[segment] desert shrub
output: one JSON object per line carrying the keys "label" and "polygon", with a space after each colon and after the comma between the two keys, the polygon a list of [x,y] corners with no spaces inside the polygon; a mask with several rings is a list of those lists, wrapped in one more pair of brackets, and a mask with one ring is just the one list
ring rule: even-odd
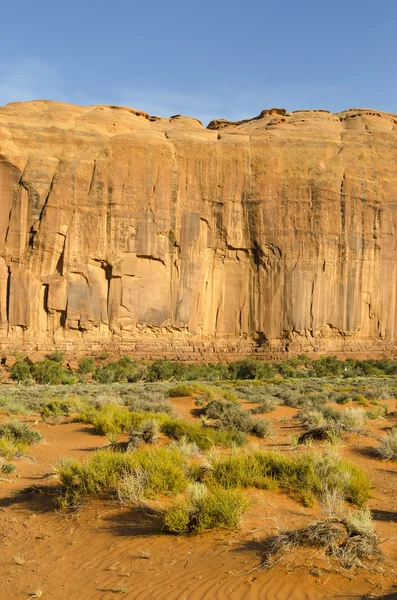
{"label": "desert shrub", "polygon": [[169,419],[168,415],[160,413],[152,413],[148,412],[142,413],[136,412],[132,412],[126,407],[112,402],[109,402],[97,408],[89,406],[78,416],[81,421],[91,423],[99,434],[109,436],[127,431],[141,426],[143,422],[152,419],[161,422]]}
{"label": "desert shrub", "polygon": [[111,438],[116,434],[129,431],[139,430],[144,422],[149,420],[158,422],[160,430],[166,436],[174,440],[179,440],[184,436],[189,443],[194,443],[201,449],[205,450],[210,449],[214,444],[228,447],[235,445],[239,446],[245,444],[247,440],[246,436],[241,432],[218,429],[184,421],[180,419],[172,419],[167,413],[131,412],[127,407],[109,402],[97,408],[89,406],[78,416],[81,421],[91,423],[99,434],[107,436]]}
{"label": "desert shrub", "polygon": [[146,381],[168,381],[181,371],[182,367],[178,369],[177,363],[167,360],[155,360],[148,368],[146,377]]}
{"label": "desert shrub", "polygon": [[61,350],[56,350],[49,355],[49,360],[52,361],[59,363],[62,363],[65,359],[65,352]]}
{"label": "desert shrub", "polygon": [[237,403],[225,402],[217,400],[213,400],[207,405],[204,412],[207,417],[216,421],[219,426],[224,428],[237,430],[238,431],[248,432],[252,430],[253,420],[249,412],[242,409]]}
{"label": "desert shrub", "polygon": [[176,397],[188,397],[193,395],[195,391],[194,387],[190,385],[184,384],[179,384],[175,386],[170,388],[167,393],[169,397],[173,398]]}
{"label": "desert shrub", "polygon": [[254,414],[263,414],[271,412],[275,410],[277,406],[277,404],[276,399],[270,398],[261,401],[255,408],[251,409],[251,413]]}
{"label": "desert shrub", "polygon": [[162,432],[170,438],[176,440],[180,440],[184,437],[188,443],[194,443],[200,450],[208,450],[215,445],[219,445],[225,447],[230,447],[234,445],[240,446],[246,443],[247,439],[243,433],[231,430],[225,430],[208,427],[176,419],[169,419],[163,423],[161,428]]}
{"label": "desert shrub", "polygon": [[342,374],[345,366],[343,361],[338,360],[335,356],[330,356],[328,357],[324,357],[314,361],[311,364],[311,369],[313,374],[317,377],[337,376]]}
{"label": "desert shrub", "polygon": [[59,461],[57,468],[57,474],[63,486],[58,502],[59,508],[77,508],[88,496],[95,496],[114,489],[119,481],[123,482],[127,476],[141,473],[142,491],[142,497],[149,498],[154,498],[164,494],[175,495],[184,491],[189,483],[187,476],[187,467],[184,457],[174,448],[157,447],[149,450],[138,450],[129,454],[101,450],[94,453],[83,463],[74,460],[66,459]]}
{"label": "desert shrub", "polygon": [[43,439],[43,435],[30,427],[25,423],[18,421],[10,421],[0,425],[0,456],[7,458],[19,457],[26,453],[29,446],[37,444]]}
{"label": "desert shrub", "polygon": [[273,428],[272,424],[268,421],[262,419],[260,420],[255,420],[251,430],[252,434],[258,437],[266,439],[270,438],[273,434]]}
{"label": "desert shrub", "polygon": [[338,412],[339,418],[336,420],[343,424],[347,431],[354,433],[366,433],[366,424],[367,418],[366,413],[363,409],[350,407],[339,413]]}
{"label": "desert shrub", "polygon": [[256,379],[261,380],[273,378],[276,373],[276,369],[268,363],[264,362],[260,362],[256,369]]}
{"label": "desert shrub", "polygon": [[225,386],[215,385],[209,385],[205,383],[197,382],[186,384],[182,383],[168,389],[167,395],[170,397],[187,396],[192,396],[199,393],[203,400],[208,401],[219,399],[227,400],[231,402],[237,402],[237,397],[233,390]]}
{"label": "desert shrub", "polygon": [[186,501],[180,501],[169,507],[164,514],[164,526],[170,532],[179,534],[183,533],[196,532],[217,528],[235,528],[239,523],[242,515],[248,506],[247,500],[240,490],[227,490],[220,488],[215,488],[209,493],[203,484],[197,483],[189,485]]}
{"label": "desert shrub", "polygon": [[66,400],[56,399],[52,399],[44,405],[40,412],[41,416],[45,420],[52,418],[57,418],[69,415],[70,406]]}
{"label": "desert shrub", "polygon": [[260,422],[253,419],[252,415],[247,411],[242,409],[238,403],[226,402],[215,400],[208,404],[204,410],[206,417],[215,420],[218,427],[231,430],[239,431],[245,433],[251,433],[260,437],[268,437],[271,432],[271,428],[270,424],[264,421]]}
{"label": "desert shrub", "polygon": [[313,502],[314,497],[319,496],[325,484],[331,489],[342,489],[345,498],[358,506],[362,506],[370,496],[371,485],[366,475],[361,469],[350,463],[336,458],[332,460],[328,457],[318,457],[308,454],[301,456],[287,457],[273,452],[255,451],[213,461],[208,477],[216,483],[226,488],[251,487],[265,489],[276,489],[280,487],[290,493],[297,494],[305,503],[309,504]]}
{"label": "desert shrub", "polygon": [[244,380],[249,379],[255,379],[256,377],[257,370],[260,365],[259,361],[254,360],[249,358],[246,358],[239,361],[229,363],[228,368],[231,380],[232,379]]}
{"label": "desert shrub", "polygon": [[165,397],[163,389],[156,389],[157,384],[139,384],[134,387],[130,386],[125,390],[120,390],[120,398],[124,405],[128,406],[132,412],[148,412],[173,414],[173,409]]}
{"label": "desert shrub", "polygon": [[109,402],[97,408],[89,406],[79,415],[79,419],[84,422],[91,423],[99,434],[106,435],[124,432],[128,430],[132,425],[132,413],[128,408],[112,402]]}
{"label": "desert shrub", "polygon": [[65,380],[65,371],[59,362],[51,360],[45,360],[35,363],[31,368],[31,374],[36,383],[48,385],[51,385],[63,383]]}
{"label": "desert shrub", "polygon": [[147,484],[147,475],[142,468],[137,468],[131,472],[125,472],[117,486],[117,493],[119,502],[123,505],[128,505],[135,504],[143,500],[145,495],[145,491]]}
{"label": "desert shrub", "polygon": [[81,359],[79,363],[79,373],[84,377],[90,373],[93,373],[95,370],[95,362],[93,358],[91,357],[86,357],[82,359]]}
{"label": "desert shrub", "polygon": [[98,367],[95,371],[93,375],[93,379],[98,382],[102,384],[114,383],[114,377],[115,369],[113,365],[106,365],[104,366]]}
{"label": "desert shrub", "polygon": [[377,450],[378,455],[382,458],[386,460],[392,460],[397,461],[397,428],[394,428],[384,437],[379,448]]}
{"label": "desert shrub", "polygon": [[30,381],[31,377],[31,369],[29,364],[23,361],[18,361],[12,366],[10,370],[11,378],[16,381],[21,382],[26,382]]}
{"label": "desert shrub", "polygon": [[44,420],[53,419],[58,419],[63,416],[68,416],[72,414],[81,412],[88,408],[88,403],[85,398],[78,396],[73,396],[69,398],[53,398],[47,401],[40,410],[41,415]]}
{"label": "desert shrub", "polygon": [[342,411],[337,411],[329,407],[320,407],[314,410],[304,410],[300,412],[298,416],[303,426],[309,430],[300,436],[300,442],[310,439],[326,439],[330,431],[338,431],[341,435],[343,431],[361,434],[367,434],[366,423],[367,417],[365,411],[359,408],[354,408],[350,407]]}
{"label": "desert shrub", "polygon": [[195,442],[189,442],[185,435],[178,440],[173,443],[173,444],[183,456],[188,457],[194,457],[200,455],[200,449]]}
{"label": "desert shrub", "polygon": [[4,461],[4,462],[0,464],[0,474],[3,475],[9,475],[16,471],[16,465],[12,463]]}
{"label": "desert shrub", "polygon": [[40,442],[43,438],[41,432],[35,430],[30,427],[26,423],[14,420],[4,423],[0,426],[0,437],[4,437],[13,441],[21,442],[27,445],[34,445]]}
{"label": "desert shrub", "polygon": [[375,406],[375,407],[371,409],[366,411],[366,416],[367,418],[372,420],[382,418],[386,416],[388,411],[388,407],[386,406]]}
{"label": "desert shrub", "polygon": [[137,426],[130,428],[129,433],[128,449],[139,447],[143,443],[149,444],[153,444],[157,442],[159,437],[160,428],[160,424],[158,420],[152,418],[144,421]]}

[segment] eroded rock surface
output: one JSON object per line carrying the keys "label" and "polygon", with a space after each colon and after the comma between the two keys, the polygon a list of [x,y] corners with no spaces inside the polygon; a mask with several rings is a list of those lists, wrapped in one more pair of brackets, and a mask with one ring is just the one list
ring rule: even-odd
{"label": "eroded rock surface", "polygon": [[151,354],[181,353],[185,356],[203,351],[247,352],[256,347],[264,350],[329,351],[393,349],[397,334],[396,304],[397,144],[397,116],[368,109],[353,109],[337,114],[321,111],[264,110],[257,118],[233,123],[219,119],[206,128],[196,119],[186,117],[158,118],[130,108],[107,106],[84,107],[45,101],[10,104],[0,109],[0,344],[2,348],[49,350],[55,346],[87,352],[105,345]]}

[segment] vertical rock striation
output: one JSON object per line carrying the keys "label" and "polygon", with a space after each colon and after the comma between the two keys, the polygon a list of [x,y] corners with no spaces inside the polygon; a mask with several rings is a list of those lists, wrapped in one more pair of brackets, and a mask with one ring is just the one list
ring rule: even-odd
{"label": "vertical rock striation", "polygon": [[56,346],[75,351],[91,351],[104,345],[150,354],[216,352],[283,351],[393,351],[396,339],[397,116],[366,109],[354,109],[343,112],[266,110],[254,119],[239,122],[213,121],[206,130],[198,120],[186,117],[158,118],[129,108],[106,106],[83,107],[44,101],[10,104],[0,109],[0,347],[48,350]]}

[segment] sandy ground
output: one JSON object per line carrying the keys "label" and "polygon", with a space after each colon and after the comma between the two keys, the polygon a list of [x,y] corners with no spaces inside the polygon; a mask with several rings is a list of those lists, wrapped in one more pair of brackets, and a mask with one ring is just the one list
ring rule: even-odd
{"label": "sandy ground", "polygon": [[[54,512],[52,498],[44,488],[57,484],[49,475],[60,456],[82,458],[97,448],[106,445],[105,438],[93,435],[91,427],[76,423],[43,424],[38,417],[31,416],[26,419],[45,435],[45,441],[31,450],[31,459],[19,460],[16,475],[0,481],[0,600],[13,600],[39,596],[55,600],[109,600],[117,597],[144,600],[168,599],[173,600],[312,600],[326,598],[397,598],[397,532],[397,465],[372,458],[370,450],[396,419],[371,421],[371,437],[349,435],[341,454],[365,468],[374,483],[373,497],[369,503],[388,561],[376,572],[335,572],[320,559],[315,549],[303,550],[270,570],[257,569],[261,561],[262,540],[276,531],[277,526],[299,528],[319,516],[319,508],[306,508],[281,493],[250,491],[251,505],[238,531],[221,531],[186,537],[174,537],[159,533],[158,525],[151,516],[137,509],[122,509],[113,501],[92,501],[76,516],[61,516]],[[275,439],[259,444],[286,453],[298,452],[291,448],[290,437],[302,431],[292,418],[296,409],[279,407],[265,417],[274,422]],[[173,405],[182,417],[192,419],[193,400],[173,398]]]}

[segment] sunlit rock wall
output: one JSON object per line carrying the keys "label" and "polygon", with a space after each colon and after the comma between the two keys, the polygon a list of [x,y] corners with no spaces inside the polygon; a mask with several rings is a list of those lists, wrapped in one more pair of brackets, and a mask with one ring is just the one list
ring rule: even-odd
{"label": "sunlit rock wall", "polygon": [[325,111],[287,112],[280,109],[265,111],[257,118],[241,122],[213,121],[206,130],[198,120],[180,116],[160,119],[132,109],[106,106],[83,107],[51,102],[14,103],[0,109],[0,348],[51,350],[54,346],[80,352],[102,348],[125,349],[148,355],[178,354],[187,357],[210,352],[247,353],[253,351],[320,351],[329,352],[393,350],[396,338],[397,116],[365,109],[332,114]]}

